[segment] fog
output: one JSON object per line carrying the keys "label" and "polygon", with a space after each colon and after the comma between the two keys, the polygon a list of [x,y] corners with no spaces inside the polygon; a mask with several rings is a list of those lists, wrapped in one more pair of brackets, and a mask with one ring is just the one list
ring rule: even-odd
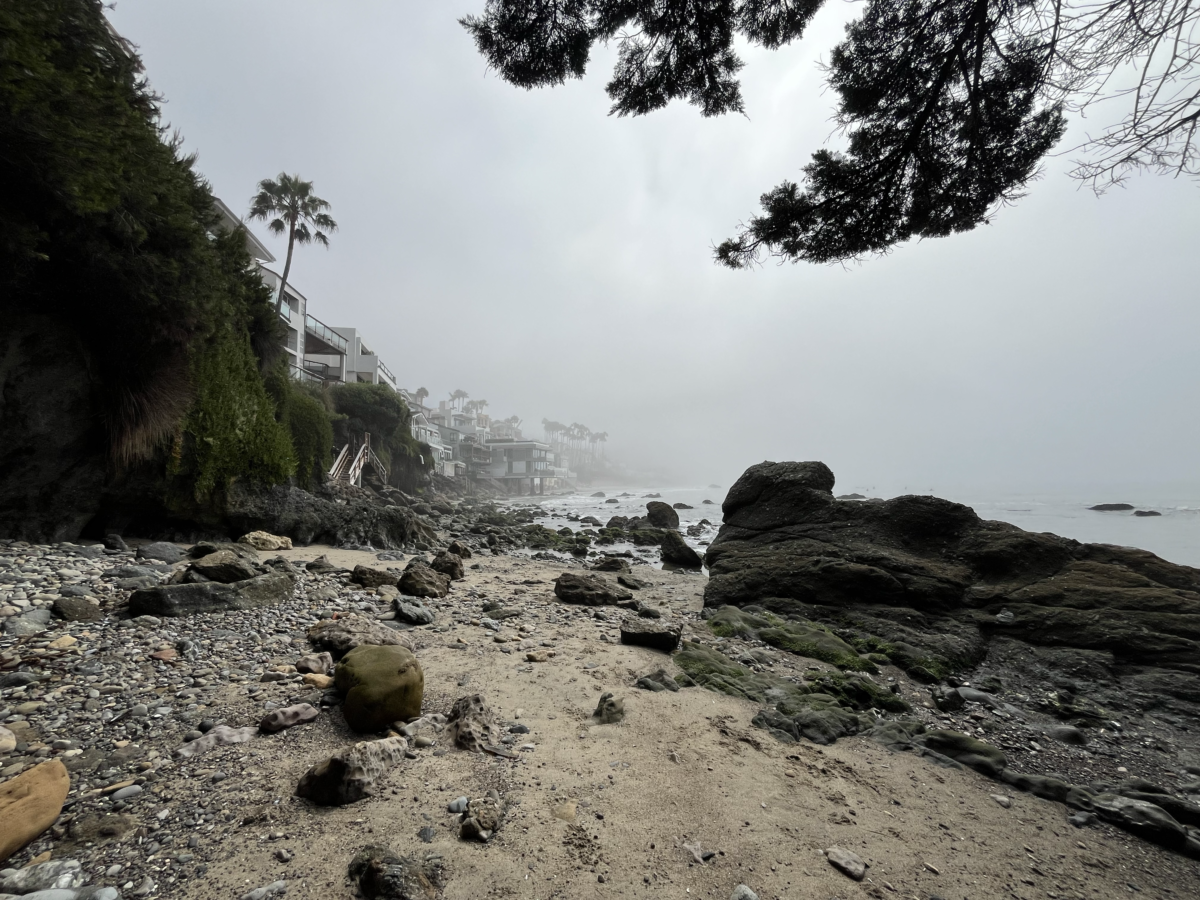
{"label": "fog", "polygon": [[[483,0],[331,3],[302,0],[121,0],[110,19],[140,49],[152,86],[167,99],[165,114],[220,197],[243,214],[258,180],[286,170],[312,180],[341,226],[328,249],[298,247],[291,279],[325,323],[357,327],[405,387],[426,386],[435,400],[460,387],[501,417],[516,414],[538,435],[543,416],[607,431],[607,452],[653,479],[728,485],[747,465],[766,459],[822,459],[847,489],[970,491],[1138,485],[1196,485],[1200,315],[1195,276],[1200,215],[1195,182],[1146,175],[1100,198],[1067,177],[1070,154],[1052,160],[1025,199],[970,234],[902,246],[889,256],[850,266],[767,265],[750,272],[728,272],[712,264],[711,248],[757,210],[757,197],[798,171],[830,134],[833,98],[818,68],[858,5],[830,4],[801,44],[775,53],[744,48],[746,115],[706,120],[684,103],[640,120],[607,116],[612,51],[596,54],[586,79],[552,90],[524,92],[489,74],[456,17],[481,9]],[[285,243],[255,229],[281,260]],[[1076,121],[1064,150],[1084,134]]]}

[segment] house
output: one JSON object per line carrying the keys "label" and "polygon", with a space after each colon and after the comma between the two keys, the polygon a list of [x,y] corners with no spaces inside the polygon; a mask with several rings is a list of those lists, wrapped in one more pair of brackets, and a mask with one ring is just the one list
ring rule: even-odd
{"label": "house", "polygon": [[331,329],[346,339],[347,345],[345,381],[350,382],[384,384],[393,389],[397,389],[395,377],[379,357],[368,348],[357,329],[343,326],[335,326]]}
{"label": "house", "polygon": [[490,477],[502,483],[509,493],[524,494],[540,494],[545,492],[546,487],[557,487],[569,480],[575,474],[564,468],[556,467],[553,452],[548,445],[538,441],[505,438],[491,440],[487,445],[491,455]]}

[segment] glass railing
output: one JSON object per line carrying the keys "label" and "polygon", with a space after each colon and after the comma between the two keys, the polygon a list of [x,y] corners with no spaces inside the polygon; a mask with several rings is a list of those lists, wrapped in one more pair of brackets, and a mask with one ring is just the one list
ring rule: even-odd
{"label": "glass railing", "polygon": [[293,377],[302,382],[321,384],[324,382],[324,378],[317,374],[294,364],[289,364]]}
{"label": "glass railing", "polygon": [[305,325],[308,332],[321,339],[331,346],[337,349],[340,353],[345,354],[349,345],[346,339],[309,314],[305,315]]}

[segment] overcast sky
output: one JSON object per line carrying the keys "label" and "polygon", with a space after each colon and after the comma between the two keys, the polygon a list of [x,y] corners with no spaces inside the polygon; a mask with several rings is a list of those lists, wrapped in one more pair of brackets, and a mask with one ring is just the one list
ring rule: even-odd
{"label": "overcast sky", "polygon": [[[757,196],[798,171],[829,134],[832,99],[817,67],[859,6],[836,2],[823,11],[802,44],[774,53],[746,49],[743,85],[748,116],[705,119],[684,103],[639,120],[607,116],[611,50],[595,55],[587,78],[553,90],[521,91],[490,75],[456,18],[482,8],[482,0],[320,2],[285,0],[120,0],[110,19],[140,50],[153,86],[167,99],[166,114],[220,197],[243,214],[258,180],[287,170],[313,181],[341,226],[329,250],[298,248],[291,278],[326,323],[358,327],[405,387],[427,386],[436,400],[460,387],[501,417],[517,413],[538,434],[543,416],[610,432],[609,450],[634,466],[672,471],[680,482],[729,484],[746,466],[764,459],[824,459],[843,487],[1028,489],[1079,484],[1200,483],[1196,462],[1200,439],[1200,306],[1196,282],[1200,209],[1196,183],[1147,175],[1099,199],[1067,178],[1068,159],[1053,160],[1022,202],[971,234],[903,246],[887,257],[847,268],[769,264],[751,273],[717,269],[710,249],[757,210]],[[256,229],[281,259],[284,245]]]}

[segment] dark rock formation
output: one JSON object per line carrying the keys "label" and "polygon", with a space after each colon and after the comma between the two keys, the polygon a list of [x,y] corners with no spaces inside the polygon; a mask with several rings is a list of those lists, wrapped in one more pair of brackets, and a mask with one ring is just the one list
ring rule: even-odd
{"label": "dark rock formation", "polygon": [[665,530],[663,534],[661,546],[662,558],[664,562],[673,564],[688,568],[702,568],[703,560],[684,540],[677,530]]}
{"label": "dark rock formation", "polygon": [[682,632],[682,624],[656,621],[639,618],[627,618],[620,626],[621,643],[629,645],[646,647],[670,653],[678,647]]}
{"label": "dark rock formation", "polygon": [[1098,511],[1131,511],[1135,508],[1132,504],[1124,503],[1103,503],[1089,507],[1089,510]]}
{"label": "dark rock formation", "polygon": [[400,578],[399,572],[358,564],[353,569],[350,578],[352,582],[367,588],[376,588],[386,585],[397,586]]}
{"label": "dark rock formation", "polygon": [[555,582],[555,595],[564,602],[592,606],[614,605],[632,600],[632,594],[621,588],[614,586],[600,576],[578,574],[569,572],[561,574]]}
{"label": "dark rock formation", "polygon": [[660,501],[651,501],[647,505],[646,521],[650,526],[667,529],[677,529],[679,525],[679,518],[677,512],[667,503]]}
{"label": "dark rock formation", "polygon": [[149,615],[164,617],[179,617],[208,612],[250,609],[277,604],[291,597],[295,581],[286,574],[273,572],[230,584],[214,582],[183,584],[173,584],[137,590],[130,596],[129,609],[132,616]]}
{"label": "dark rock formation", "polygon": [[430,565],[432,569],[444,575],[452,581],[464,579],[465,575],[463,561],[463,557],[455,553],[447,551],[440,551]]}
{"label": "dark rock formation", "polygon": [[450,585],[450,577],[435,570],[420,560],[414,560],[406,568],[399,580],[399,589],[404,594],[417,597],[438,598],[444,597],[449,593]]}
{"label": "dark rock formation", "polygon": [[[837,501],[832,494],[834,475],[824,464],[788,462],[753,465],[731,489],[723,507],[725,523],[705,556],[711,575],[704,598],[707,607],[754,605],[791,616],[830,624],[859,651],[881,653],[919,679],[932,682],[982,660],[989,643],[1011,639],[1036,647],[1049,671],[1090,673],[1098,679],[1129,678],[1130,686],[1148,680],[1153,692],[1178,702],[1183,683],[1200,676],[1200,570],[1171,564],[1144,550],[1078,542],[1049,534],[1030,533],[1008,524],[982,520],[966,506],[928,496],[904,496],[885,501]],[[1086,705],[1067,696],[1062,714],[1067,720],[1090,718]]]}

